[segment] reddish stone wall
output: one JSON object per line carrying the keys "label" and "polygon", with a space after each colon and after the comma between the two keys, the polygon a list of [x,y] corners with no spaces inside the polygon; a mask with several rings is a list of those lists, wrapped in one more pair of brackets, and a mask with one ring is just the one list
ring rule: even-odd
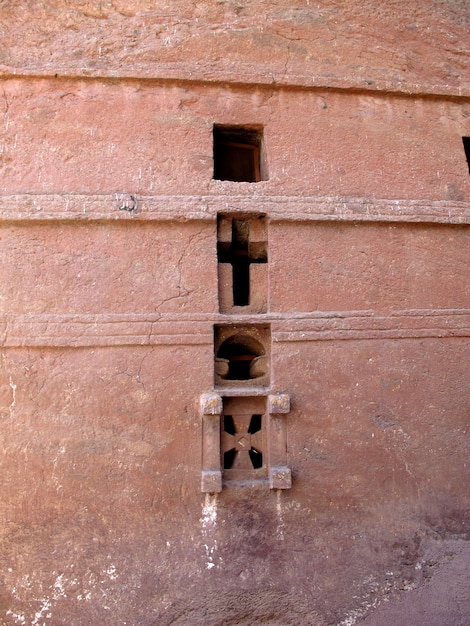
{"label": "reddish stone wall", "polygon": [[[67,2],[0,7],[3,42],[0,102],[2,109],[0,227],[0,431],[2,491],[0,502],[0,621],[5,624],[87,625],[306,624],[406,624],[414,605],[413,625],[464,623],[470,600],[462,581],[468,562],[468,458],[470,285],[470,183],[462,136],[470,136],[468,90],[468,16],[464,3],[454,2],[290,2],[232,3]],[[218,416],[201,415],[201,395],[256,397],[259,406],[269,397],[290,398],[290,413],[266,412],[265,477],[236,482],[223,475],[222,491],[201,492],[201,475],[219,431]],[[227,306],[220,314],[217,215],[240,216],[266,214],[267,265],[267,313]],[[213,124],[262,126],[267,177],[258,183],[213,180]],[[214,326],[263,329],[268,370],[262,381],[215,382]],[[273,489],[272,465],[284,456],[292,473],[292,488]]]}
{"label": "reddish stone wall", "polygon": [[[304,199],[321,196],[352,196],[356,198],[469,201],[468,170],[461,139],[467,128],[469,105],[447,99],[408,98],[382,94],[360,94],[322,90],[287,90],[264,86],[252,87],[172,84],[168,86],[140,81],[91,81],[11,79],[2,84],[5,131],[3,157],[5,174],[4,193],[62,194],[67,193],[112,194],[122,191],[160,197],[168,195],[211,196],[300,196]],[[257,124],[263,126],[269,180],[260,182],[256,186],[212,180],[212,127],[215,121],[222,124]],[[290,206],[283,206],[279,211],[284,215]]]}
{"label": "reddish stone wall", "polygon": [[32,0],[26,9],[24,3],[4,4],[1,17],[4,46],[1,62],[5,73],[37,75],[56,75],[163,78],[217,82],[256,83],[279,85],[323,86],[455,95],[468,94],[468,8],[463,0],[394,0],[377,2],[354,0],[300,0],[294,3],[289,0],[261,0],[257,2],[234,0],[187,2],[183,0],[165,0],[157,4],[151,0],[112,0],[105,2],[94,0],[51,0],[47,3]]}

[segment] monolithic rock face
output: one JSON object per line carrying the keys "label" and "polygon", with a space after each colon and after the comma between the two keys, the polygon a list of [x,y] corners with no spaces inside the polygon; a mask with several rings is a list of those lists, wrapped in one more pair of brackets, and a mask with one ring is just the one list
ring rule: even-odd
{"label": "monolithic rock face", "polygon": [[469,12],[466,0],[411,0],[404,3],[399,0],[372,2],[337,0],[270,1],[206,0],[191,3],[184,0],[169,0],[156,3],[152,0],[114,0],[107,2],[87,0],[32,2],[3,2],[1,8],[3,51],[0,61],[6,73],[127,77],[174,78],[193,80],[314,86],[357,87],[367,89],[387,89],[420,93],[468,94],[468,42]]}
{"label": "monolithic rock face", "polygon": [[0,3],[1,28],[0,249],[0,476],[0,623],[7,625],[293,625],[463,625],[470,611],[470,597],[464,581],[469,562],[468,431],[469,427],[470,245],[470,104],[468,100],[468,8],[465,2],[230,2],[57,2]]}

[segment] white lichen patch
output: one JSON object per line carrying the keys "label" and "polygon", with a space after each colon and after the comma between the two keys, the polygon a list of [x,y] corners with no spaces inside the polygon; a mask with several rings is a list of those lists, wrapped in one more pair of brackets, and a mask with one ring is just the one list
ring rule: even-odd
{"label": "white lichen patch", "polygon": [[56,600],[62,597],[66,598],[67,596],[64,586],[64,575],[62,574],[57,577],[57,578],[53,586],[54,590],[54,592],[53,599]]}
{"label": "white lichen patch", "polygon": [[12,391],[12,401],[9,407],[11,412],[14,407],[16,404],[16,392],[17,386],[13,381],[12,377],[10,375],[9,380],[9,385]]}
{"label": "white lichen patch", "polygon": [[211,527],[215,527],[217,522],[217,496],[210,494],[206,494],[204,503],[202,511],[201,522],[204,529]]}
{"label": "white lichen patch", "polygon": [[206,494],[200,521],[202,529],[203,543],[205,562],[205,569],[210,570],[216,567],[215,557],[217,549],[217,542],[214,536],[217,528],[217,494]]}
{"label": "white lichen patch", "polygon": [[16,613],[10,610],[7,610],[6,615],[14,620],[16,624],[26,624],[26,620],[24,616],[18,613]]}
{"label": "white lichen patch", "polygon": [[34,619],[30,626],[41,626],[45,623],[44,618],[50,619],[52,616],[51,610],[52,604],[50,598],[44,598],[38,601],[41,602],[41,606],[39,610],[35,614]]}
{"label": "white lichen patch", "polygon": [[106,569],[106,573],[111,580],[115,580],[118,578],[116,566],[113,564],[112,564]]}
{"label": "white lichen patch", "polygon": [[[364,579],[363,583],[368,589],[368,599],[361,602],[359,607],[351,610],[346,614],[342,621],[338,623],[338,626],[355,626],[358,622],[363,620],[366,615],[384,601],[387,601],[387,597],[394,586],[393,581],[389,580],[384,583],[380,583],[373,575],[369,575]],[[394,574],[393,572],[389,572],[388,575]]]}
{"label": "white lichen patch", "polygon": [[276,531],[276,536],[279,541],[284,541],[285,535],[285,525],[283,516],[282,499],[282,494],[281,490],[277,490],[276,497],[276,503],[277,519],[278,521]]}

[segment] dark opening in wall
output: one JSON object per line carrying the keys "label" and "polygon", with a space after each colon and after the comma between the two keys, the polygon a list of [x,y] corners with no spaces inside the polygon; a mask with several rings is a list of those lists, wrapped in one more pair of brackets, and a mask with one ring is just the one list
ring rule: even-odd
{"label": "dark opening in wall", "polygon": [[[261,387],[269,384],[270,334],[270,325],[240,324],[222,324],[214,326],[214,382],[216,386],[224,388],[250,387]],[[252,416],[257,412],[253,411]]]}
{"label": "dark opening in wall", "polygon": [[465,135],[462,139],[467,162],[469,169],[469,174],[470,172],[470,137],[465,137]]}
{"label": "dark opening in wall", "polygon": [[224,432],[226,432],[234,436],[236,432],[233,417],[230,415],[225,415],[223,416],[224,422]]}
{"label": "dark opening in wall", "polygon": [[249,127],[213,125],[213,134],[214,179],[238,182],[258,182],[264,179],[262,163],[262,129]]}
{"label": "dark opening in wall", "polygon": [[252,415],[250,422],[249,428],[248,429],[248,433],[253,434],[260,431],[262,427],[262,415]]}
{"label": "dark opening in wall", "polygon": [[224,453],[224,457],[223,468],[225,469],[229,469],[233,466],[235,459],[237,455],[237,450],[234,448],[233,448],[225,452]]}
{"label": "dark opening in wall", "polygon": [[[232,300],[234,306],[249,306],[251,294],[250,268],[251,264],[262,264],[267,263],[267,241],[256,239],[262,236],[266,237],[266,216],[246,217],[230,217],[218,215],[218,227],[219,239],[217,243],[219,263],[231,264],[232,268]],[[230,225],[230,240],[227,232]]]}
{"label": "dark opening in wall", "polygon": [[261,452],[252,447],[249,451],[248,453],[252,464],[254,469],[258,469],[263,467],[263,456]]}
{"label": "dark opening in wall", "polygon": [[249,304],[250,287],[249,272],[248,242],[249,238],[249,222],[245,220],[238,220],[234,219],[232,222],[232,236],[233,256],[231,261],[233,269],[233,299],[234,305],[245,306]]}
{"label": "dark opening in wall", "polygon": [[230,380],[248,380],[257,378],[266,374],[266,360],[264,348],[256,339],[246,335],[236,334],[225,341],[220,347],[216,356],[217,359],[216,364],[219,369],[219,375],[223,378]]}
{"label": "dark opening in wall", "polygon": [[[248,452],[250,459],[254,469],[260,469],[263,465],[263,453],[252,445]],[[253,435],[261,431],[262,427],[262,415],[255,414],[251,416],[250,424],[248,429],[248,433]]]}

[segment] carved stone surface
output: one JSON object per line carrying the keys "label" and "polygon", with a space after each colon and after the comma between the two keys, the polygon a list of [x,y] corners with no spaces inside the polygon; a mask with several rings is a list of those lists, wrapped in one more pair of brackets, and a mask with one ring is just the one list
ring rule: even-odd
{"label": "carved stone surface", "polygon": [[222,489],[222,472],[219,470],[203,470],[201,474],[201,491],[205,493],[212,493],[210,494],[219,493]]}
{"label": "carved stone surface", "polygon": [[220,415],[222,412],[222,399],[220,395],[216,394],[203,394],[201,397],[201,411],[202,415]]}
{"label": "carved stone surface", "polygon": [[[167,86],[149,81],[116,81],[57,79],[27,80],[16,77],[1,81],[4,117],[2,192],[6,194],[38,194],[39,198],[24,198],[40,208],[42,194],[108,195],[100,210],[108,208],[116,220],[137,222],[147,209],[139,196],[215,196],[218,211],[237,212],[242,201],[246,212],[289,213],[289,202],[286,198],[262,209],[253,202],[253,191],[265,198],[321,196],[362,198],[362,210],[374,213],[374,199],[429,201],[469,202],[468,167],[461,138],[468,132],[467,104],[456,99],[407,98],[377,94],[362,95],[348,91],[276,89],[272,86],[255,90],[239,84],[230,87],[227,98],[219,98],[220,86],[177,83]],[[253,183],[213,180],[213,124],[218,121],[247,122],[263,126],[269,180]],[[115,194],[123,191],[136,197],[140,208],[136,215],[116,208]],[[347,205],[333,201],[329,213],[348,213]],[[81,213],[86,220],[86,203]]]}
{"label": "carved stone surface", "polygon": [[287,489],[291,488],[292,484],[291,470],[287,467],[279,467],[275,466],[270,469],[269,474],[270,484],[271,489]]}
{"label": "carved stone surface", "polygon": [[[67,0],[0,2],[0,347],[0,624],[181,626],[354,624],[423,626],[466,623],[470,610],[468,589],[470,514],[468,444],[470,405],[470,181],[462,137],[469,137],[468,6],[460,0],[295,1]],[[231,240],[223,223],[249,215],[266,217],[253,224],[252,242],[267,244],[263,263],[252,263],[252,308],[220,304],[218,242]],[[213,125],[262,128],[262,170],[259,183],[213,180]],[[260,330],[267,353],[249,353],[251,379],[226,380],[228,358],[216,354],[233,327]],[[223,403],[236,408],[240,397],[262,408],[235,423],[234,433],[220,430]],[[242,475],[223,476],[222,451],[245,452],[250,445],[264,456],[242,457]],[[253,256],[243,241],[237,252]]]}
{"label": "carved stone surface", "polygon": [[272,414],[286,414],[290,412],[290,399],[288,394],[279,394],[275,395],[268,395],[268,412]]}
{"label": "carved stone surface", "polygon": [[155,4],[149,0],[115,0],[105,3],[92,0],[55,0],[52,8],[40,2],[27,6],[34,11],[34,18],[23,10],[22,3],[7,3],[2,6],[1,20],[4,46],[1,61],[3,72],[12,74],[93,76],[166,78],[171,77],[183,80],[227,81],[275,85],[321,86],[421,93],[468,94],[468,65],[464,61],[468,48],[468,16],[466,4],[455,0],[411,0],[397,5],[389,2],[325,0],[315,3],[265,0],[255,3],[201,1],[195,4],[180,0]]}

